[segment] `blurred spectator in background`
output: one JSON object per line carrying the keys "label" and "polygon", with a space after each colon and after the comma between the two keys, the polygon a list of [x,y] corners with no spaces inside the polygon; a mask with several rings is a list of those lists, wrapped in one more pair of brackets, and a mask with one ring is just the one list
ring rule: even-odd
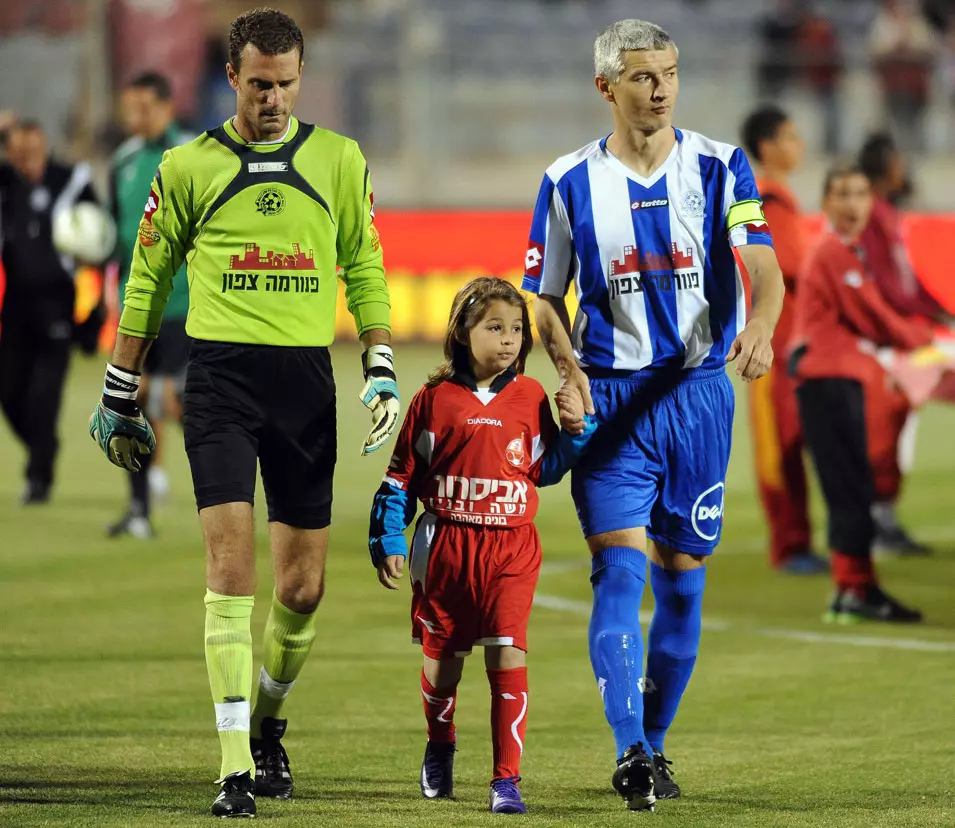
{"label": "blurred spectator in background", "polygon": [[801,575],[812,575],[828,571],[828,563],[812,553],[806,477],[803,455],[804,443],[793,379],[786,370],[784,357],[792,334],[798,277],[805,260],[809,243],[798,202],[789,188],[789,179],[802,163],[804,145],[795,124],[784,111],[773,103],[755,110],[745,121],[742,130],[742,143],[757,169],[757,186],[783,277],[786,291],[782,311],[773,336],[773,345],[776,361],[769,374],[751,383],[749,389],[751,428],[754,440],[754,457],[761,501],[770,530],[770,563],[776,570]]}
{"label": "blurred spectator in background", "polygon": [[799,31],[799,47],[804,80],[820,104],[823,123],[822,146],[827,154],[839,153],[841,138],[841,105],[839,99],[839,86],[844,69],[844,64],[837,32],[829,19],[821,14],[809,10],[802,19]]}
{"label": "blurred spectator in background", "polygon": [[[131,136],[113,155],[111,174],[111,202],[117,229],[117,259],[119,274],[119,305],[121,310],[140,223],[153,195],[150,187],[165,151],[195,137],[186,134],[176,125],[171,83],[166,76],[153,72],[143,72],[129,84],[122,94],[122,114],[127,133]],[[159,335],[147,355],[138,399],[157,436],[157,447],[153,453],[143,458],[141,471],[129,474],[131,497],[128,512],[108,530],[111,537],[128,534],[141,539],[153,537],[154,533],[150,518],[150,493],[161,497],[169,493],[168,478],[161,464],[166,420],[181,419],[181,399],[190,344],[185,328],[190,299],[184,263],[175,276]]]}
{"label": "blurred spectator in background", "polygon": [[96,201],[88,165],[69,166],[50,160],[46,136],[39,122],[19,120],[6,130],[3,148],[8,161],[0,164],[0,238],[7,285],[0,318],[0,405],[13,431],[27,449],[26,485],[21,498],[23,505],[47,502],[54,479],[54,465],[58,447],[57,426],[62,392],[68,366],[73,329],[75,263],[55,250],[52,238],[53,216],[78,201]]}
{"label": "blurred spectator in background", "polygon": [[[895,312],[905,317],[921,317],[923,325],[942,316],[942,309],[922,286],[911,265],[902,232],[901,215],[896,205],[911,189],[904,158],[889,134],[876,134],[868,138],[860,152],[859,167],[870,181],[873,197],[871,215],[859,241],[865,257],[867,267],[878,291]],[[866,387],[866,417],[868,425],[870,462],[873,470],[876,498],[873,511],[876,529],[875,549],[884,555],[927,554],[928,548],[914,540],[898,522],[896,508],[903,477],[913,463],[917,422],[917,415],[902,390],[893,386],[886,377],[878,376]]]}
{"label": "blurred spectator in background", "polygon": [[777,0],[775,8],[758,20],[756,26],[761,55],[756,65],[756,84],[759,96],[764,99],[777,99],[796,79],[799,68],[799,36],[804,14],[800,7],[799,0]]}
{"label": "blurred spectator in background", "polygon": [[870,52],[882,91],[886,115],[891,128],[906,149],[920,151],[924,148],[923,121],[925,110],[929,101],[935,57],[935,35],[914,0],[885,0],[874,22],[870,35]]}

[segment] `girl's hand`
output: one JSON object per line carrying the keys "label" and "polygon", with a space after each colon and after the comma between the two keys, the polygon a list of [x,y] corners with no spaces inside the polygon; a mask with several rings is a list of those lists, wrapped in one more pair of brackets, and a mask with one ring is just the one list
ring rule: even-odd
{"label": "girl's hand", "polygon": [[579,390],[575,386],[567,384],[561,387],[555,395],[561,425],[566,428],[568,425],[575,426],[583,421],[585,411],[582,397]]}
{"label": "girl's hand", "polygon": [[378,577],[381,584],[388,589],[395,590],[399,589],[399,584],[396,582],[401,579],[403,573],[405,558],[399,555],[393,555],[387,557],[378,567]]}

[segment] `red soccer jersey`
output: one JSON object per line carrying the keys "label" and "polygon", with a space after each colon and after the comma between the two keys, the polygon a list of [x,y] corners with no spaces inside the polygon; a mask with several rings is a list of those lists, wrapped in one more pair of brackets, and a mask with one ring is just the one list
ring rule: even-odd
{"label": "red soccer jersey", "polygon": [[540,478],[541,459],[558,434],[546,393],[537,381],[509,370],[495,381],[489,389],[478,389],[466,380],[456,378],[420,390],[413,398],[402,425],[385,481],[420,500],[427,511],[449,521],[486,526],[516,526],[531,523],[536,515],[538,500],[536,485]]}
{"label": "red soccer jersey", "polygon": [[821,240],[808,259],[797,293],[793,346],[807,349],[798,363],[797,374],[800,379],[821,378],[848,378],[863,381],[882,369],[863,343],[908,351],[932,342],[931,331],[902,316],[885,301],[855,248],[830,231]]}

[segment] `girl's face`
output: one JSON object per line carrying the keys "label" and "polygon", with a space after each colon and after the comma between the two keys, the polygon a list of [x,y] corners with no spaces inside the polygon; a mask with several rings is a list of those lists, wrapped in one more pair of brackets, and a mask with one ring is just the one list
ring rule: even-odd
{"label": "girl's face", "polygon": [[872,199],[869,180],[859,172],[848,175],[841,176],[831,182],[830,187],[823,204],[824,210],[834,229],[838,234],[846,238],[855,239],[864,229],[871,213]]}
{"label": "girl's face", "polygon": [[514,363],[520,352],[523,335],[523,309],[502,300],[493,300],[488,306],[483,317],[469,332],[469,347],[472,371],[478,381],[491,379],[504,371]]}

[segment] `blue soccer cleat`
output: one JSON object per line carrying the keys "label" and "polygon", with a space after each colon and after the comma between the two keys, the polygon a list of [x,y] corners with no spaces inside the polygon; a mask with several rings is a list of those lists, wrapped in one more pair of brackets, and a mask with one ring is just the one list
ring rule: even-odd
{"label": "blue soccer cleat", "polygon": [[428,741],[421,769],[420,785],[422,796],[427,799],[451,798],[453,794],[453,768],[456,745],[452,743],[439,743]]}
{"label": "blue soccer cleat", "polygon": [[517,783],[520,781],[521,777],[517,776],[492,781],[490,786],[489,805],[491,813],[512,814],[525,814],[527,809],[522,797]]}

